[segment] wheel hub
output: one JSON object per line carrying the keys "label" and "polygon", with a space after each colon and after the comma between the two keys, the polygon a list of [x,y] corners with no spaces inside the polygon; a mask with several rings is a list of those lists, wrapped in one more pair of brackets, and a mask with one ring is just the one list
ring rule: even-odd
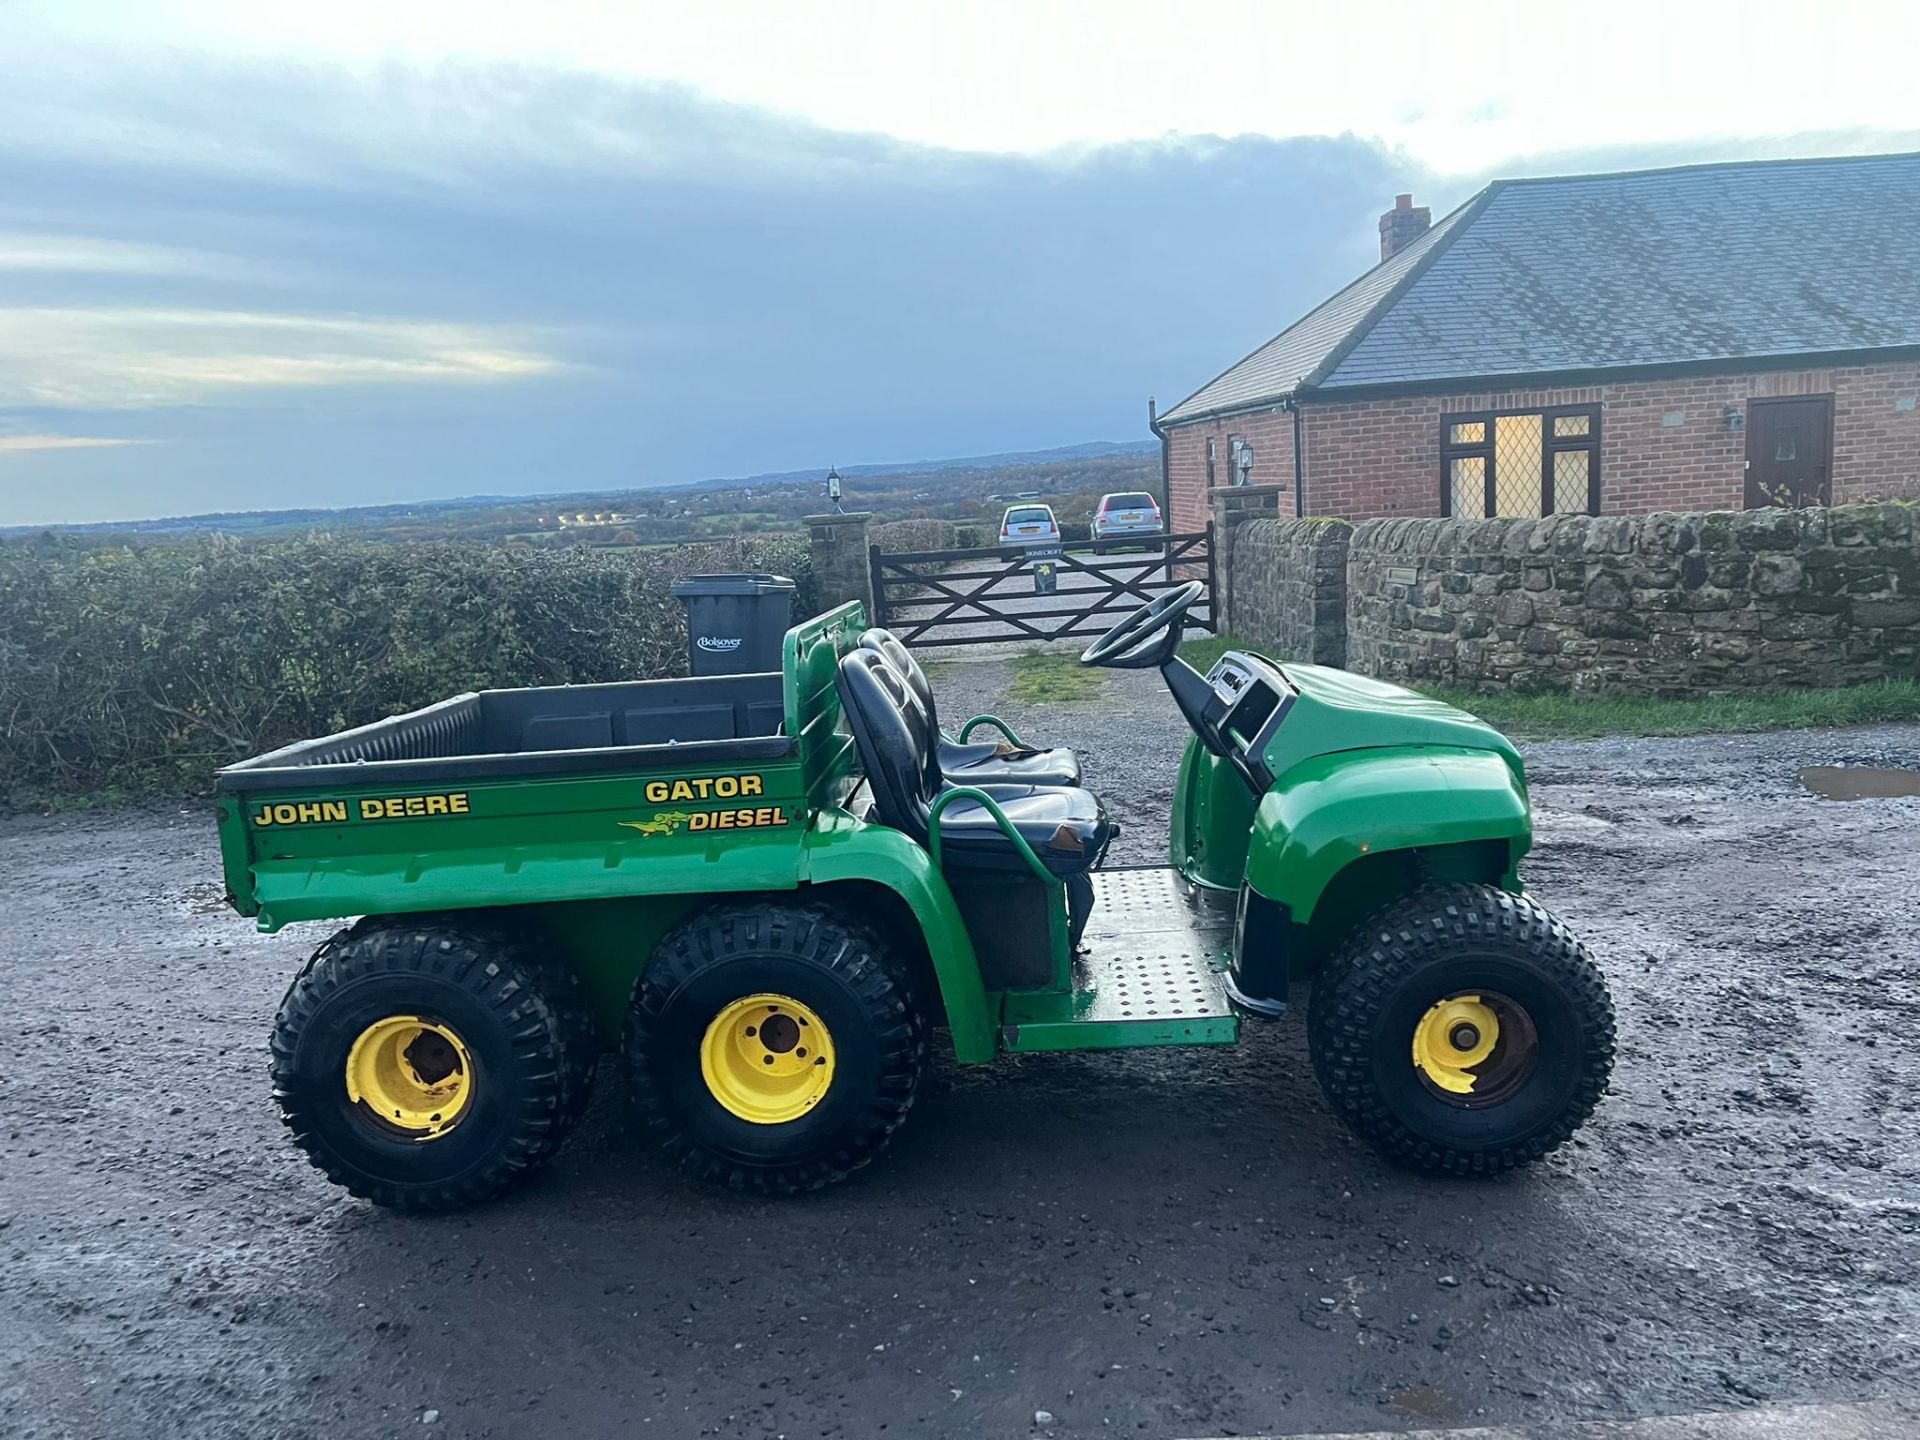
{"label": "wheel hub", "polygon": [[789,997],[767,993],[744,997],[728,1004],[709,1025],[699,1047],[703,1078],[712,1097],[731,1114],[755,1124],[776,1125],[799,1119],[819,1103],[831,1086],[835,1068],[835,1054],[831,1036],[816,1011]]}
{"label": "wheel hub", "polygon": [[472,1062],[462,1039],[451,1027],[418,1016],[394,1015],[376,1021],[361,1032],[350,1049],[344,1069],[347,1097],[386,1129],[423,1143],[443,1136],[459,1122],[470,1104],[473,1086]]}
{"label": "wheel hub", "polygon": [[1414,1028],[1411,1057],[1421,1079],[1435,1096],[1455,1107],[1485,1109],[1508,1101],[1524,1087],[1534,1072],[1540,1040],[1532,1017],[1523,1005],[1502,993],[1482,992],[1449,996],[1432,1005]]}
{"label": "wheel hub", "polygon": [[1471,1094],[1478,1079],[1471,1069],[1490,1058],[1500,1038],[1500,1025],[1496,1014],[1478,995],[1463,995],[1440,1001],[1429,1009],[1415,1028],[1412,1045],[1413,1063],[1431,1083],[1453,1094]]}

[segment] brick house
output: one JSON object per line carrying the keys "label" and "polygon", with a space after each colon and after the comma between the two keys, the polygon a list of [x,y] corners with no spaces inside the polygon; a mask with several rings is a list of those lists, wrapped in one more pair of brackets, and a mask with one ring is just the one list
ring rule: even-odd
{"label": "brick house", "polygon": [[1495,182],[1437,223],[1405,194],[1380,220],[1381,263],[1157,419],[1170,514],[1180,532],[1205,526],[1208,488],[1248,482],[1285,485],[1304,514],[1486,516],[1728,509],[1920,496],[1920,155],[1707,165],[1610,175]]}

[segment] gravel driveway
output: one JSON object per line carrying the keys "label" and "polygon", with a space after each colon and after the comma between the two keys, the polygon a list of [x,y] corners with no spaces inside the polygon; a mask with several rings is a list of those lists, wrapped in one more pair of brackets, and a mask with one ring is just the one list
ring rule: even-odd
{"label": "gravel driveway", "polygon": [[[1532,746],[1540,840],[1529,882],[1586,937],[1611,979],[1622,1015],[1616,1086],[1580,1142],[1530,1172],[1487,1183],[1419,1180],[1387,1167],[1335,1125],[1313,1084],[1297,1019],[1254,1026],[1234,1050],[1024,1057],[981,1071],[945,1067],[888,1156],[850,1183],[802,1201],[766,1202],[688,1187],[635,1137],[613,1066],[580,1136],[544,1178],[505,1201],[451,1217],[408,1220],[339,1196],[283,1142],[266,1087],[264,1044],[272,1008],[321,928],[260,937],[220,907],[212,831],[203,807],[0,823],[9,890],[0,941],[0,1434],[28,1436],[1096,1436],[1369,1430],[1620,1416],[1894,1397],[1920,1392],[1920,940],[1920,800],[1818,801],[1794,783],[1805,764],[1920,765],[1920,727],[1842,732]],[[1119,859],[1158,859],[1182,726],[1152,673],[1113,675],[1098,702],[1035,713],[996,703],[1023,730],[1083,750],[1091,779],[1126,823]],[[997,663],[941,671],[950,722],[991,701],[1007,670]]]}

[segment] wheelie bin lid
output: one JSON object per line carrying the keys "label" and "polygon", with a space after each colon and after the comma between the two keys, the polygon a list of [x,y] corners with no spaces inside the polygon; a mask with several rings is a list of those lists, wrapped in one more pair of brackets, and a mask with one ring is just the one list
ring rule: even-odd
{"label": "wheelie bin lid", "polygon": [[760,573],[692,575],[677,583],[671,593],[677,598],[708,596],[751,596],[795,592],[795,582],[789,577]]}

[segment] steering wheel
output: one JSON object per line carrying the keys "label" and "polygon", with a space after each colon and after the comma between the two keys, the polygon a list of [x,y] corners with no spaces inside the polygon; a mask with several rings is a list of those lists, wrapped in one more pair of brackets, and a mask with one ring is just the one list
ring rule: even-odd
{"label": "steering wheel", "polygon": [[1197,579],[1161,595],[1123,619],[1084,650],[1078,660],[1084,665],[1131,669],[1155,668],[1164,665],[1178,649],[1186,611],[1200,598],[1206,586]]}

